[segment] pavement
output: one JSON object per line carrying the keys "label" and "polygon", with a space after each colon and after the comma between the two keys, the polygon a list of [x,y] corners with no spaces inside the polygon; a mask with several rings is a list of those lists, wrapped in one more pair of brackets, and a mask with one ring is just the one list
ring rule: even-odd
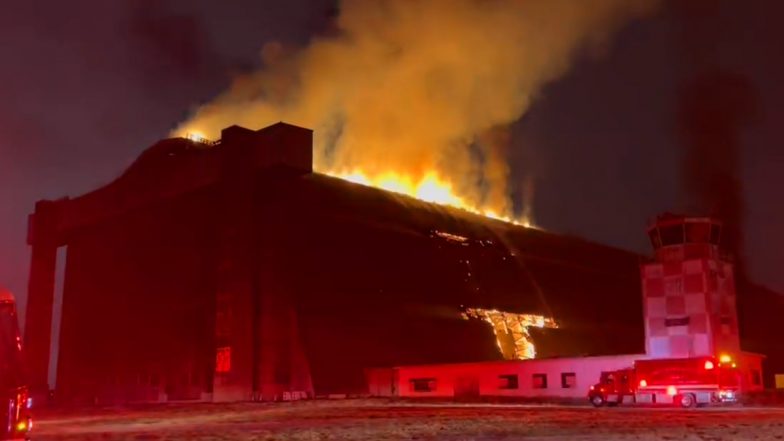
{"label": "pavement", "polygon": [[625,407],[596,409],[585,406],[514,404],[467,404],[411,402],[366,399],[362,400],[321,400],[286,403],[250,403],[228,404],[210,403],[57,410],[37,410],[34,440],[239,440],[477,440],[630,440],[784,440],[784,408],[746,407],[738,406],[694,409],[646,408]]}

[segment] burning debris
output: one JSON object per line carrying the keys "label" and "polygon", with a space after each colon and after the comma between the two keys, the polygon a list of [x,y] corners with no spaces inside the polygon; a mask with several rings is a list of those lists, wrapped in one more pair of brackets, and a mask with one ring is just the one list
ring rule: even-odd
{"label": "burning debris", "polygon": [[558,328],[554,318],[533,314],[522,314],[506,312],[493,309],[466,308],[463,313],[463,319],[482,319],[491,325],[495,334],[498,346],[504,358],[508,360],[522,360],[536,358],[536,349],[529,331],[530,328]]}
{"label": "burning debris", "polygon": [[207,148],[216,146],[220,144],[220,140],[213,140],[206,138],[203,134],[196,132],[192,133],[188,133],[184,134],[184,138],[191,142],[194,147],[203,148]]}
{"label": "burning debris", "polygon": [[[286,121],[315,130],[315,171],[523,225],[531,224],[531,186],[523,182],[509,182],[508,152],[511,140],[507,128],[523,116],[542,87],[566,73],[573,57],[587,46],[601,44],[621,25],[652,10],[656,0],[554,0],[546,2],[506,0],[436,0],[405,2],[390,0],[342,0],[333,33],[314,39],[306,48],[292,49],[271,41],[262,49],[263,69],[237,79],[230,90],[200,108],[175,133],[201,131],[206,137],[231,124],[253,127],[272,121]],[[522,201],[512,201],[509,194],[524,187]]]}
{"label": "burning debris", "polygon": [[450,233],[437,230],[433,230],[433,235],[437,236],[446,240],[452,242],[465,246],[469,244],[469,240],[467,237]]}

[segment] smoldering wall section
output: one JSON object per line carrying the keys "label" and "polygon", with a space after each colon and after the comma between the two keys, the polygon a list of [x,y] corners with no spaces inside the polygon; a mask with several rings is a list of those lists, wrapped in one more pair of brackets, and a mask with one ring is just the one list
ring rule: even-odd
{"label": "smoldering wall section", "polygon": [[[316,129],[315,169],[325,172],[348,173],[358,169],[370,176],[391,172],[417,179],[433,170],[452,184],[458,194],[478,207],[507,215],[512,205],[509,199],[509,170],[504,147],[499,147],[498,133],[525,113],[543,85],[566,73],[575,54],[586,47],[603,44],[621,25],[654,9],[656,0],[553,0],[545,2],[520,0],[435,0],[402,2],[394,0],[343,0],[333,34],[316,38],[305,48],[291,51],[271,42],[263,51],[265,68],[238,79],[229,91],[195,112],[194,117],[179,128],[178,132],[201,132],[213,137],[220,128],[233,124],[254,127],[281,120]],[[479,148],[485,161],[478,163],[470,150]]]}

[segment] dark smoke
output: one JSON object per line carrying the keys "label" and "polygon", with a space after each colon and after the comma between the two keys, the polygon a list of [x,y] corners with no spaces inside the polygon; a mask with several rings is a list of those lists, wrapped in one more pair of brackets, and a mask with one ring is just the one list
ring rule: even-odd
{"label": "dark smoke", "polygon": [[682,83],[679,95],[677,117],[679,138],[684,149],[682,169],[683,186],[687,201],[686,209],[689,213],[711,215],[724,220],[722,241],[726,250],[735,257],[738,277],[744,280],[745,272],[742,257],[744,208],[741,170],[742,154],[741,132],[755,118],[757,109],[754,87],[744,75],[722,66],[717,55],[718,49],[731,32],[723,26],[721,1],[715,0],[695,0],[687,2],[672,2],[681,20],[680,45]]}
{"label": "dark smoke", "polygon": [[685,85],[680,95],[678,112],[679,132],[684,147],[683,184],[688,195],[690,212],[703,213],[718,217],[724,221],[722,240],[728,251],[740,260],[742,245],[742,231],[744,207],[742,192],[742,181],[740,168],[742,147],[740,137],[742,128],[747,124],[754,113],[755,105],[753,87],[743,75],[717,69],[701,72]]}

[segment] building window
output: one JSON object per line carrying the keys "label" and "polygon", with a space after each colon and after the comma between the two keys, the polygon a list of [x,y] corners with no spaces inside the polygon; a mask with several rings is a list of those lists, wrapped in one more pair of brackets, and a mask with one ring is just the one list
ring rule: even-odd
{"label": "building window", "polygon": [[217,349],[216,358],[216,364],[215,373],[227,373],[231,371],[231,347],[221,347]]}
{"label": "building window", "polygon": [[659,228],[660,232],[661,241],[664,246],[676,245],[684,243],[684,231],[683,224],[676,225]]}
{"label": "building window", "polygon": [[685,226],[687,242],[690,243],[708,243],[710,239],[711,233],[711,224],[704,222],[687,222]]}
{"label": "building window", "polygon": [[436,380],[433,378],[416,378],[410,380],[411,388],[414,392],[430,392],[436,390]]}
{"label": "building window", "polygon": [[575,388],[576,386],[576,374],[572,372],[561,373],[561,380],[562,388]]}
{"label": "building window", "polygon": [[672,318],[665,319],[665,327],[685,326],[689,325],[690,319],[690,317],[686,316],[688,317]]}
{"label": "building window", "polygon": [[518,375],[514,374],[510,374],[508,375],[500,375],[499,378],[500,384],[498,389],[519,389]]}
{"label": "building window", "polygon": [[759,370],[752,370],[751,372],[752,380],[752,384],[756,386],[760,386],[762,383],[761,374]]}
{"label": "building window", "polygon": [[532,384],[534,389],[546,389],[547,387],[547,374],[533,374],[532,377]]}

